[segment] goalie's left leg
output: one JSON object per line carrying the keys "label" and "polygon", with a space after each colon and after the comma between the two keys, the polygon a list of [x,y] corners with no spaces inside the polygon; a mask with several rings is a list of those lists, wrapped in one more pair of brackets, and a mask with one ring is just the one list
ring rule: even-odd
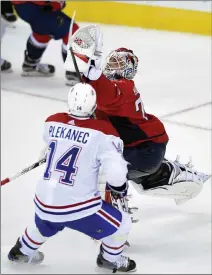
{"label": "goalie's left leg", "polygon": [[191,168],[191,165],[185,165],[181,164],[178,160],[174,161],[165,160],[157,172],[149,176],[137,179],[132,181],[133,185],[138,192],[146,195],[163,197],[172,198],[175,200],[176,204],[180,204],[184,203],[190,199],[195,198],[201,191],[203,187],[204,182],[208,180],[212,176],[197,171]]}

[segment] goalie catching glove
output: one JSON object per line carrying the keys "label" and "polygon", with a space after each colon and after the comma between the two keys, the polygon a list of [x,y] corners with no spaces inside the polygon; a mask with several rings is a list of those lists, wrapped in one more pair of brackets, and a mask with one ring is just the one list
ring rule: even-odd
{"label": "goalie catching glove", "polygon": [[[68,48],[72,48],[76,61],[79,71],[91,80],[95,80],[99,78],[102,72],[101,65],[102,57],[103,37],[99,26],[95,25],[88,25],[78,29],[72,36]],[[68,52],[67,57],[64,65],[66,70],[69,71],[73,70],[73,63],[70,51],[69,49]]]}

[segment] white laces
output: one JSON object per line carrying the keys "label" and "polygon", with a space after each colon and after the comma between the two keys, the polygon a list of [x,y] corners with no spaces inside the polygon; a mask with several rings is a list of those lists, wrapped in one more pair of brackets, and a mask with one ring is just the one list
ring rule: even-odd
{"label": "white laces", "polygon": [[44,64],[40,63],[39,64],[38,63],[36,67],[37,71],[42,71],[44,73],[48,73],[49,71],[49,69],[48,64]]}
{"label": "white laces", "polygon": [[31,263],[39,262],[41,258],[39,251],[35,251],[30,257],[28,262]]}
{"label": "white laces", "polygon": [[120,259],[117,261],[115,263],[117,267],[118,270],[120,267],[128,267],[129,263],[129,258],[125,256],[121,255]]}

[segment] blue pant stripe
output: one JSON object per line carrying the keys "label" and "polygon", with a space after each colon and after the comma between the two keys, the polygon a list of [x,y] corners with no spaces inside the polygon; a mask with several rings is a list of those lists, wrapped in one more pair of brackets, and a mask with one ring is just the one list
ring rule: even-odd
{"label": "blue pant stripe", "polygon": [[117,255],[121,254],[123,250],[117,253],[113,253],[109,252],[103,247],[101,248],[107,253],[111,255]]}
{"label": "blue pant stripe", "polygon": [[33,250],[36,250],[38,248],[34,248],[29,245],[24,239],[22,236],[22,240],[25,245],[29,248]]}

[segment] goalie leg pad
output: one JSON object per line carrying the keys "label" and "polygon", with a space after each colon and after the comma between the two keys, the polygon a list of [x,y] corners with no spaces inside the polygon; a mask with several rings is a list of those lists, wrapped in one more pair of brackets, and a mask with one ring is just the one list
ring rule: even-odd
{"label": "goalie leg pad", "polygon": [[[159,170],[154,174],[147,177],[141,178],[137,182],[133,181],[132,183],[135,188],[140,191],[138,192],[146,195],[164,197],[171,198],[175,199],[176,204],[181,204],[192,198],[196,197],[201,191],[203,187],[203,183],[210,177],[202,173],[200,173],[192,169],[186,165],[183,165],[178,162],[174,162],[166,160],[162,164]],[[139,184],[139,188],[138,188],[137,184]]]}
{"label": "goalie leg pad", "polygon": [[159,186],[157,187],[146,190],[143,190],[144,194],[151,196],[163,197],[175,199],[177,204],[181,204],[180,201],[185,202],[190,199],[196,197],[201,191],[203,187],[204,186],[194,182],[183,181],[185,182],[178,182],[172,185]]}

